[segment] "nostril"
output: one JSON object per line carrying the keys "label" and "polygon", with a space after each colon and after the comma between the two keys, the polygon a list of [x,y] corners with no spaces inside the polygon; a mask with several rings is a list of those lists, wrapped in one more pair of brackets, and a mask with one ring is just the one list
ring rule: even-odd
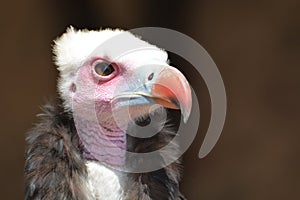
{"label": "nostril", "polygon": [[149,81],[153,79],[154,73],[151,73],[148,77],[148,79]]}

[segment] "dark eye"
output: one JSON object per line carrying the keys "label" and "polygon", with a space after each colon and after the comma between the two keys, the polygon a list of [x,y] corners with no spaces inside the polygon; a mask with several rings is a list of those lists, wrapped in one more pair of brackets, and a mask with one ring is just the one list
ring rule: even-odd
{"label": "dark eye", "polygon": [[103,76],[108,76],[114,72],[115,70],[114,66],[113,65],[113,64],[106,62],[100,62],[96,64],[94,68],[95,71],[98,75]]}

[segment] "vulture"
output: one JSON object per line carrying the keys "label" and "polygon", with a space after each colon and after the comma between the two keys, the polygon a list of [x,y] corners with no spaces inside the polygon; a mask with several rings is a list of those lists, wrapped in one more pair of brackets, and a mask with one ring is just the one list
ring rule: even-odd
{"label": "vulture", "polygon": [[[40,121],[27,133],[26,140],[27,145],[25,155],[25,200],[181,200],[185,198],[178,189],[182,170],[180,158],[170,163],[165,161],[176,157],[179,151],[180,142],[173,137],[177,134],[179,123],[187,121],[191,112],[192,100],[191,91],[188,81],[179,70],[171,66],[166,51],[143,40],[129,31],[118,29],[86,30],[76,30],[70,26],[65,33],[54,41],[53,50],[55,64],[59,72],[58,85],[59,98],[53,102],[48,103],[42,107],[43,113],[38,115]],[[145,155],[152,152],[156,153],[150,158]],[[158,163],[161,167],[150,168]],[[171,148],[162,148],[172,143]]]}

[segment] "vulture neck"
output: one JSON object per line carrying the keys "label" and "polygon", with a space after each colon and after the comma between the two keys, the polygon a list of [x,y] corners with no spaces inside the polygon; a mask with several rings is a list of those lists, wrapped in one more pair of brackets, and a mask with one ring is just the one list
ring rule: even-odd
{"label": "vulture neck", "polygon": [[75,116],[74,119],[77,131],[82,145],[84,150],[83,155],[86,159],[90,160],[94,160],[99,162],[105,165],[116,169],[120,168],[125,165],[126,155],[126,131],[127,125],[124,124],[121,128],[119,124],[115,122],[115,121],[112,115],[108,113],[102,112],[101,115],[94,118],[89,117],[89,119],[84,118],[79,116]]}
{"label": "vulture neck", "polygon": [[140,121],[144,121],[143,116],[148,114],[150,106],[138,106],[127,109],[113,109],[111,105],[108,102],[104,103],[99,102],[95,104],[87,104],[87,106],[74,105],[73,116],[78,135],[84,150],[84,157],[89,160],[95,160],[109,167],[121,170],[126,164],[126,151],[128,146],[127,141],[127,134],[126,134],[128,127],[136,121],[132,119],[140,118]]}

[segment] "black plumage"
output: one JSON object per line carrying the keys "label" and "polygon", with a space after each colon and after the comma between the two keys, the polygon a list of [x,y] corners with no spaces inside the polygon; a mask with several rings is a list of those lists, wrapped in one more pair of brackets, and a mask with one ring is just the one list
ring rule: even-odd
{"label": "black plumage", "polygon": [[[84,192],[87,190],[85,184],[87,176],[87,172],[85,164],[85,159],[82,155],[83,150],[79,140],[71,113],[64,110],[61,104],[52,103],[43,107],[43,114],[40,114],[41,122],[34,127],[28,134],[27,140],[28,146],[26,153],[25,172],[25,200],[36,200],[40,199],[51,200],[63,199],[74,200],[83,200],[91,198]],[[148,199],[159,200],[175,200],[184,199],[179,190],[179,183],[181,167],[178,161],[164,168],[153,172],[145,173],[124,173],[124,187],[125,195],[124,199],[129,200],[144,200]],[[127,139],[130,144],[127,150],[137,152],[148,152],[158,148],[167,144],[173,136],[169,134],[165,134],[161,133],[147,139],[134,138],[128,135]]]}

